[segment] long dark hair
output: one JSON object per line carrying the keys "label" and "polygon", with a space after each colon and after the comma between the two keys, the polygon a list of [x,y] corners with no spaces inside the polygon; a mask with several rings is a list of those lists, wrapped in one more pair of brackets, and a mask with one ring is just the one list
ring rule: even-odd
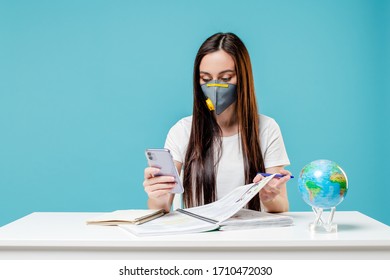
{"label": "long dark hair", "polygon": [[[209,203],[216,200],[216,170],[221,154],[221,130],[212,112],[210,112],[205,102],[205,98],[201,89],[199,67],[204,56],[222,49],[233,58],[237,77],[237,100],[236,107],[239,130],[241,137],[241,146],[243,155],[245,178],[245,184],[251,183],[257,172],[264,172],[265,168],[260,146],[259,131],[259,118],[256,100],[252,70],[249,54],[243,42],[233,33],[217,33],[208,38],[201,46],[196,56],[194,64],[193,81],[193,112],[191,133],[184,163],[184,207],[190,207]],[[260,200],[258,194],[249,202],[248,207],[255,210],[260,210]]]}

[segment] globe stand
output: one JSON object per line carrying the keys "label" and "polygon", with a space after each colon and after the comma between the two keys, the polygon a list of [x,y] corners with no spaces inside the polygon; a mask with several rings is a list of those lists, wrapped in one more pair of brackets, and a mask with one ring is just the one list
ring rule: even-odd
{"label": "globe stand", "polygon": [[333,233],[337,232],[337,224],[333,223],[333,219],[335,211],[336,208],[334,207],[331,208],[327,221],[324,221],[322,218],[323,212],[324,214],[324,209],[322,208],[312,207],[314,213],[315,213],[316,217],[314,222],[309,224],[309,229],[311,232],[320,233]]}

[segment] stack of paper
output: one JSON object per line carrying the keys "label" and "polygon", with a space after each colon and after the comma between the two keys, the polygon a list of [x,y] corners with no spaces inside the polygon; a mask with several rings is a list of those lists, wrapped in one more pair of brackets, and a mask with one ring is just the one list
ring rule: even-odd
{"label": "stack of paper", "polygon": [[294,223],[292,217],[278,214],[274,214],[246,209],[241,209],[234,215],[230,218],[220,223],[220,227],[219,230],[233,230],[237,229],[238,230],[254,228],[276,227],[285,226],[290,226]]}

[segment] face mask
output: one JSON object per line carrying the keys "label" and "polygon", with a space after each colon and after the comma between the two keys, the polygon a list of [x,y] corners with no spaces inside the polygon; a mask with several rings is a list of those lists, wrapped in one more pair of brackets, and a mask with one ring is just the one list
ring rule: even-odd
{"label": "face mask", "polygon": [[237,100],[236,85],[231,84],[222,82],[215,80],[216,81],[211,81],[205,84],[201,85],[202,90],[204,94],[207,98],[206,103],[210,111],[214,111],[215,109],[217,115],[221,114],[221,113]]}

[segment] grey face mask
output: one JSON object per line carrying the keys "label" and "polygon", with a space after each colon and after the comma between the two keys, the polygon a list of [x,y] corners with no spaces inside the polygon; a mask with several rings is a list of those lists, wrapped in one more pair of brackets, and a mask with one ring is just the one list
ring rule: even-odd
{"label": "grey face mask", "polygon": [[210,111],[214,111],[215,109],[217,115],[221,114],[221,113],[237,100],[236,85],[231,84],[214,80],[216,81],[211,81],[205,84],[201,85],[202,90],[204,94],[207,98],[206,103]]}

